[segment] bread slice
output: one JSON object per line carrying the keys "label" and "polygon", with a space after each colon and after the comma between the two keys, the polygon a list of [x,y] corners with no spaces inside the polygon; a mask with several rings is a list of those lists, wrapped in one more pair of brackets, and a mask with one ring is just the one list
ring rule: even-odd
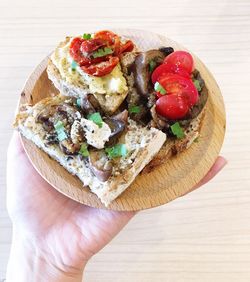
{"label": "bread slice", "polygon": [[[65,41],[61,42],[52,54],[49,60],[47,68],[48,77],[59,91],[63,95],[68,96],[72,96],[78,98],[83,96],[89,93],[93,94],[98,101],[105,113],[111,114],[115,112],[119,107],[126,97],[128,93],[128,89],[125,78],[120,70],[121,68],[119,63],[114,70],[108,76],[101,78],[96,78],[83,73],[78,66],[74,72],[70,70],[70,65],[69,61],[72,60],[69,56],[69,45],[72,37],[66,37]],[[117,77],[114,79],[118,79],[121,83],[121,88],[118,92],[106,93],[102,88],[99,92],[98,88],[94,89],[90,88],[86,81],[84,83],[84,78],[87,78],[87,80],[92,82],[96,80],[102,83],[101,79],[108,80],[113,73],[115,73]],[[63,54],[69,57],[60,60],[60,65],[57,61],[57,58]],[[67,70],[65,73],[65,69]]]}
{"label": "bread slice", "polygon": [[190,122],[189,126],[184,130],[185,137],[181,139],[172,138],[168,138],[167,143],[166,141],[160,150],[149,164],[143,169],[142,174],[150,173],[154,170],[159,166],[163,164],[167,161],[172,157],[178,154],[187,149],[191,146],[193,142],[199,138],[200,134],[200,130],[204,116],[205,116],[206,108],[204,107],[200,114],[194,119]]}
{"label": "bread slice", "polygon": [[20,113],[16,117],[14,127],[25,137],[33,142],[51,157],[60,163],[63,167],[82,181],[84,186],[88,186],[92,192],[96,194],[105,205],[107,206],[126,189],[127,189],[136,177],[142,170],[153,158],[158,152],[166,141],[166,135],[161,131],[155,128],[144,127],[131,120],[130,119],[126,133],[121,137],[127,148],[128,154],[123,158],[117,158],[111,175],[107,181],[105,182],[100,181],[91,171],[88,160],[84,159],[78,154],[69,156],[62,152],[58,144],[50,144],[46,143],[45,136],[46,133],[41,123],[36,122],[37,115],[47,107],[51,105],[57,105],[64,102],[68,98],[63,96],[56,96],[43,99],[40,102],[33,106],[24,106],[20,109]]}

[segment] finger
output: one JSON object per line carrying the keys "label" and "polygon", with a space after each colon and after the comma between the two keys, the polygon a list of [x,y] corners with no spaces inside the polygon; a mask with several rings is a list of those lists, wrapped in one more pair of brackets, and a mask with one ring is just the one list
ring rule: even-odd
{"label": "finger", "polygon": [[7,154],[8,158],[18,157],[16,156],[24,153],[24,149],[21,141],[20,134],[16,131],[15,130],[12,136],[8,147]]}
{"label": "finger", "polygon": [[198,188],[203,185],[210,181],[213,178],[222,170],[227,163],[227,160],[221,156],[219,156],[214,164],[206,175],[194,188],[194,189]]}
{"label": "finger", "polygon": [[216,161],[215,162],[203,179],[191,189],[191,190],[184,194],[185,196],[188,192],[189,193],[205,184],[215,177],[223,168],[227,163],[227,161],[224,157],[220,156],[216,159]]}

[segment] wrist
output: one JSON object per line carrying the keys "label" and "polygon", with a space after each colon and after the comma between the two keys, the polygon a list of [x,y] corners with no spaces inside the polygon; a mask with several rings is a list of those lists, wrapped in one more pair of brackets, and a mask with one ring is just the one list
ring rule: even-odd
{"label": "wrist", "polygon": [[14,230],[13,235],[10,256],[7,269],[7,282],[24,281],[30,281],[71,282],[75,282],[82,281],[82,276],[85,265],[85,263],[83,264],[81,269],[66,269],[57,265],[57,262],[50,258],[50,255],[44,253],[37,245],[34,241],[25,239],[18,236]]}

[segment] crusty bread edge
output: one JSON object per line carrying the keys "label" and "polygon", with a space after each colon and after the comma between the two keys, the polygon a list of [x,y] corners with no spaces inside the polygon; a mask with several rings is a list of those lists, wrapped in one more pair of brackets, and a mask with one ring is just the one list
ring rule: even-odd
{"label": "crusty bread edge", "polygon": [[[108,182],[100,182],[100,189],[94,189],[89,187],[91,191],[97,195],[101,201],[103,203],[107,206],[124,191],[126,190],[145,166],[152,160],[154,156],[160,149],[166,140],[166,135],[161,131],[152,127],[150,130],[152,135],[152,138],[148,144],[139,151],[137,156],[133,163],[126,171],[121,174],[114,176],[112,180]],[[26,120],[35,109],[27,107],[25,110],[17,114],[14,123],[14,127],[26,138],[32,141],[37,147],[41,149],[61,165],[69,172],[74,175],[78,176],[78,177],[84,184],[84,177],[70,166],[63,158],[63,153],[60,152],[57,147],[51,146],[45,146],[44,142],[40,135],[35,132],[30,128],[25,127],[24,123]],[[60,96],[50,97],[44,99],[36,104],[35,110],[37,111],[37,109],[41,110],[45,107],[50,104],[55,104],[61,101],[66,99],[66,97]]]}
{"label": "crusty bread edge", "polygon": [[[154,135],[151,141],[144,148],[140,150],[132,166],[127,170],[123,173],[117,176],[115,182],[111,182],[107,190],[95,191],[95,192],[104,204],[107,206],[124,191],[126,190],[135,179],[136,177],[149,162],[150,162],[160,149],[166,140],[166,135],[162,131],[155,129]],[[117,181],[119,184],[117,187]]]}
{"label": "crusty bread edge", "polygon": [[195,123],[198,123],[197,127],[195,130],[191,130],[186,136],[185,138],[178,140],[179,139],[171,140],[169,137],[167,140],[160,150],[155,156],[149,164],[143,169],[141,173],[143,174],[150,173],[158,167],[163,164],[170,159],[175,155],[177,155],[190,147],[194,141],[195,140],[199,137],[202,124],[206,111],[206,105],[202,110],[200,114],[194,119],[186,130],[190,130],[191,126]]}

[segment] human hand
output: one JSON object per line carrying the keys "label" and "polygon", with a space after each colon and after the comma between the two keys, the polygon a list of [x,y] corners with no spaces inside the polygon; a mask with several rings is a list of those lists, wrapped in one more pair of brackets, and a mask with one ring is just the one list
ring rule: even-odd
{"label": "human hand", "polygon": [[[7,197],[7,207],[13,223],[13,238],[11,254],[8,266],[7,277],[10,281],[81,281],[82,273],[85,265],[90,258],[107,244],[127,223],[134,216],[135,212],[121,212],[91,208],[76,202],[64,196],[51,187],[36,171],[30,163],[24,151],[17,133],[15,133],[10,143],[8,151],[7,174],[7,184],[8,188]],[[217,174],[227,162],[220,156],[207,175],[197,187],[205,183]]]}

